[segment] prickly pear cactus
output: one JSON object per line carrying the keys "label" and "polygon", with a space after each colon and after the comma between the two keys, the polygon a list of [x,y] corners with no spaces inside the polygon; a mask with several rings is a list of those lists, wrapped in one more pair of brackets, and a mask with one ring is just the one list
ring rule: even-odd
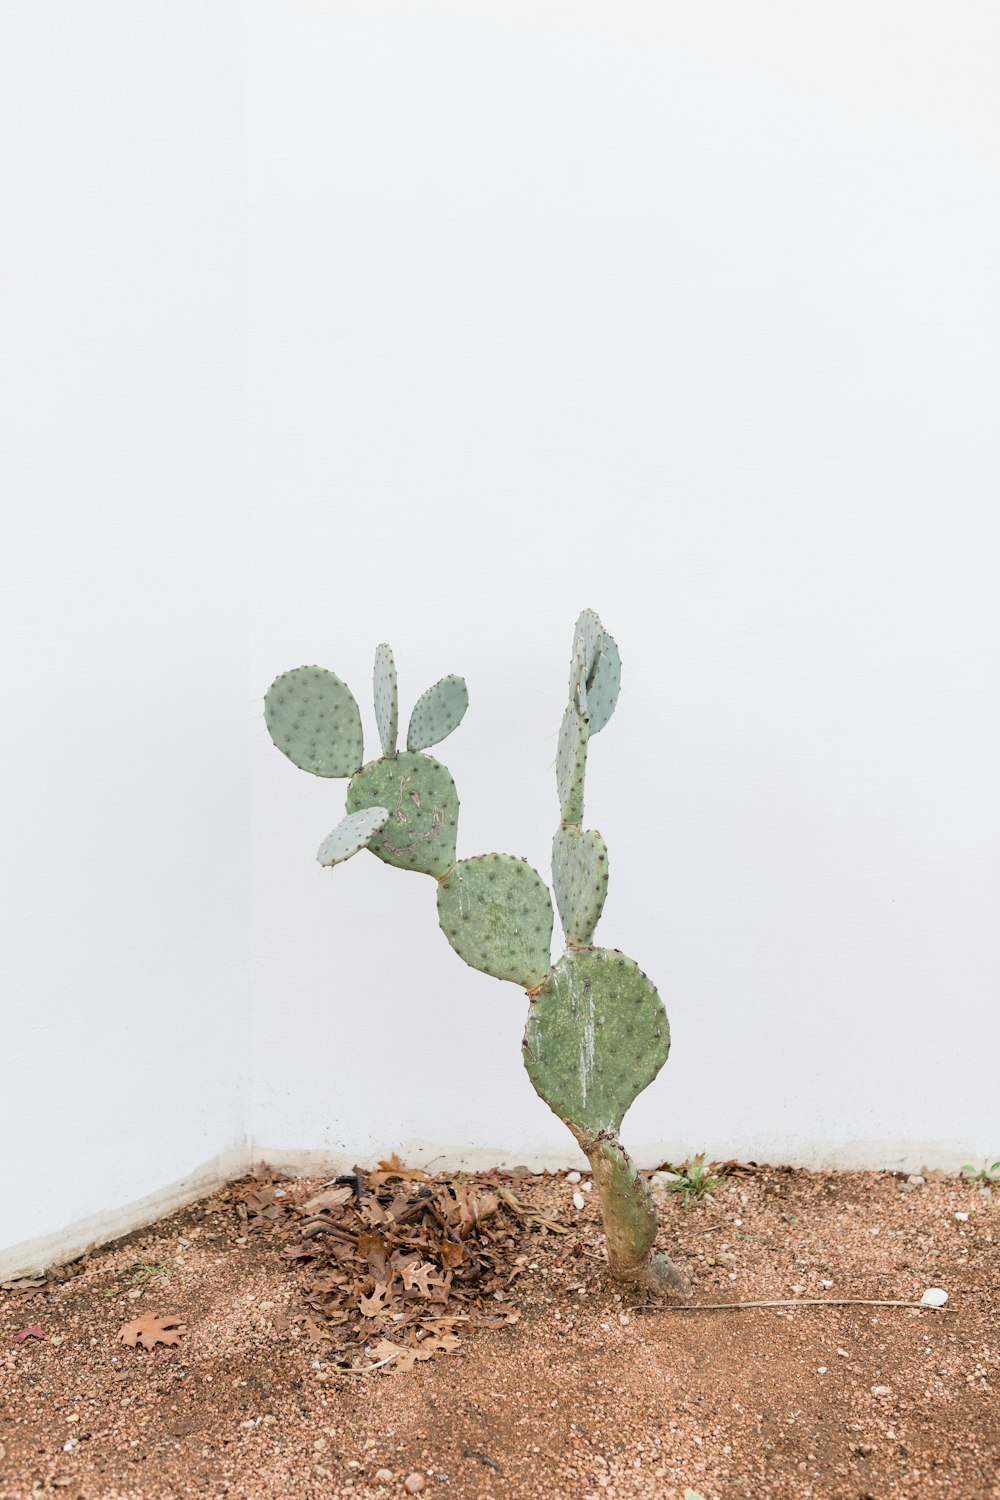
{"label": "prickly pear cactus", "polygon": [[576,623],[571,654],[569,694],[558,741],[556,772],[561,821],[553,839],[553,883],[568,950],[533,997],[523,1043],[525,1065],[535,1090],[567,1124],[588,1157],[601,1200],[609,1263],[615,1275],[659,1292],[686,1288],[685,1276],[664,1256],[652,1253],[658,1217],[648,1187],[617,1138],[625,1112],[658,1073],[669,1053],[669,1028],[665,1011],[655,987],[632,960],[616,950],[590,947],[603,908],[608,882],[607,847],[598,830],[583,830],[584,782],[590,737],[608,724],[619,695],[621,668],[618,646],[592,610],[584,610]]}
{"label": "prickly pear cactus", "polygon": [[637,1095],[652,1082],[669,1053],[669,1026],[658,992],[634,961],[616,950],[591,946],[608,886],[608,850],[599,832],[582,828],[588,740],[608,723],[616,705],[622,672],[618,647],[593,610],[583,610],[574,628],[567,701],[558,738],[556,773],[561,820],[553,841],[553,882],[567,950],[553,966],[551,959],[553,908],[548,888],[536,870],[518,857],[493,852],[456,861],[459,803],[452,775],[428,751],[459,726],[469,703],[466,683],[459,676],[445,676],[422,694],[411,712],[404,751],[399,752],[397,675],[392,652],[384,643],[376,651],[373,685],[381,758],[363,765],[361,718],[351,691],[333,673],[317,667],[302,667],[275,680],[265,698],[265,722],[276,745],[297,766],[321,777],[349,776],[346,815],[318,847],[319,864],[333,868],[366,848],[385,863],[435,878],[439,924],[452,947],[469,966],[524,987],[531,1001],[522,1053],[532,1086],[572,1131],[590,1161],[604,1219],[609,1267],[617,1277],[659,1292],[686,1288],[683,1274],[653,1250],[658,1220],[649,1189],[617,1139],[622,1119]]}

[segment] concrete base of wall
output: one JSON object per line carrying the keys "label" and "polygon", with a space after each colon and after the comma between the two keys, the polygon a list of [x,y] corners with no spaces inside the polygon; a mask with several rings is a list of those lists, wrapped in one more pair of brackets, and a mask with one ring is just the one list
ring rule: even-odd
{"label": "concrete base of wall", "polygon": [[70,1261],[90,1250],[143,1227],[207,1195],[249,1170],[251,1155],[250,1146],[239,1146],[221,1153],[178,1180],[130,1204],[106,1210],[47,1235],[0,1250],[0,1282],[38,1274],[49,1267]]}
{"label": "concrete base of wall", "polygon": [[[267,1165],[293,1176],[332,1177],[355,1167],[375,1168],[378,1157],[332,1149],[271,1149],[247,1144],[221,1153],[182,1178],[132,1203],[102,1212],[53,1233],[0,1251],[0,1282],[37,1274],[143,1227],[203,1197],[257,1167]],[[867,1141],[805,1151],[783,1164],[815,1170],[919,1171],[924,1166],[957,1175],[966,1162],[977,1160],[974,1154],[951,1143]],[[586,1166],[585,1158],[568,1142],[566,1152],[515,1154],[499,1149],[455,1149],[429,1143],[407,1142],[397,1148],[401,1161],[433,1171],[477,1171],[521,1165],[538,1172]],[[633,1154],[639,1165],[646,1168],[685,1159],[689,1149],[675,1146],[636,1148]],[[739,1159],[767,1163],[769,1154],[709,1143],[705,1148],[709,1160]]]}

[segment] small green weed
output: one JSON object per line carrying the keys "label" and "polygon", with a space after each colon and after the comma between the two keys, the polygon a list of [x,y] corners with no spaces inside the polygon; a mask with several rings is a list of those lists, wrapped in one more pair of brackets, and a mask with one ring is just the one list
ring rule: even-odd
{"label": "small green weed", "polygon": [[682,1193],[685,1208],[692,1199],[699,1200],[721,1185],[726,1175],[725,1168],[716,1163],[706,1162],[704,1152],[686,1160],[678,1166],[668,1168],[677,1174],[677,1180],[663,1184],[667,1190]]}
{"label": "small green weed", "polygon": [[166,1265],[140,1262],[124,1269],[121,1274],[125,1279],[104,1294],[109,1298],[117,1296],[133,1287],[155,1279],[166,1279],[169,1273]]}
{"label": "small green weed", "polygon": [[991,1163],[984,1163],[980,1169],[971,1164],[964,1165],[961,1170],[961,1176],[968,1184],[979,1183],[1000,1190],[1000,1159]]}

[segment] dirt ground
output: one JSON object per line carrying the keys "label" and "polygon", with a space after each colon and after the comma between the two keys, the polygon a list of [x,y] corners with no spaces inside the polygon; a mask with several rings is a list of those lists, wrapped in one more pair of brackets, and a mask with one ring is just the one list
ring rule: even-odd
{"label": "dirt ground", "polygon": [[[301,1291],[301,1268],[285,1253],[302,1235],[302,1225],[285,1219],[248,1224],[239,1185],[52,1273],[42,1286],[16,1286],[0,1293],[0,1498],[10,1500],[54,1494],[81,1500],[148,1500],[161,1497],[402,1497],[412,1492],[454,1500],[585,1500],[682,1500],[688,1487],[707,1500],[753,1497],[862,1500],[948,1496],[955,1500],[1000,1500],[1000,1193],[950,1178],[914,1183],[888,1174],[818,1174],[765,1168],[735,1170],[704,1199],[662,1191],[660,1243],[694,1275],[689,1303],[657,1308],[615,1288],[602,1267],[598,1213],[586,1184],[520,1172],[475,1179],[479,1185],[510,1188],[567,1232],[503,1211],[482,1228],[500,1276],[436,1355],[405,1370],[394,1361],[368,1373],[344,1373],[345,1358],[365,1365],[393,1324],[373,1314],[371,1341],[346,1352],[289,1313]],[[793,1298],[917,1300],[932,1285],[949,1292],[946,1310],[834,1305],[698,1311],[707,1303]],[[144,1314],[178,1317],[186,1327],[177,1346],[127,1347],[116,1337],[123,1324]],[[322,1184],[286,1184],[299,1201]],[[14,1335],[34,1325],[45,1337]]]}

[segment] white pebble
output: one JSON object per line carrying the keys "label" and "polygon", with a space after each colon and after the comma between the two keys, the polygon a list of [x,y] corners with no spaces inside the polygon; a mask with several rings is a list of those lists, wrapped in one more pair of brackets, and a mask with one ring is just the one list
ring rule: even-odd
{"label": "white pebble", "polygon": [[955,1219],[960,1222],[967,1222],[969,1218],[968,1212],[955,1212]]}
{"label": "white pebble", "polygon": [[936,1287],[932,1287],[925,1290],[920,1299],[921,1305],[932,1307],[942,1307],[948,1302],[948,1293],[943,1289]]}
{"label": "white pebble", "polygon": [[588,1193],[592,1192],[593,1185],[592,1181],[588,1181],[582,1182],[581,1186],[583,1192]]}
{"label": "white pebble", "polygon": [[574,1184],[581,1182],[582,1174],[578,1171],[574,1171],[567,1172],[567,1182]]}
{"label": "white pebble", "polygon": [[578,1211],[582,1210],[586,1204],[586,1200],[581,1192],[577,1191],[574,1191],[572,1200],[575,1207]]}

